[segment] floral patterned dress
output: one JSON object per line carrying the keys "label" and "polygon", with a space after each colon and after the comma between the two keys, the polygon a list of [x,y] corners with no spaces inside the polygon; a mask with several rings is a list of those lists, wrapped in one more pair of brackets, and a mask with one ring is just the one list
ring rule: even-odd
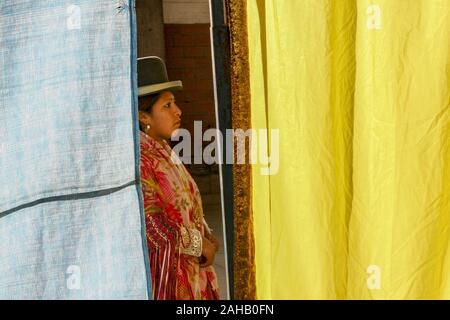
{"label": "floral patterned dress", "polygon": [[219,292],[215,270],[212,266],[205,268],[200,268],[201,244],[201,239],[208,227],[204,219],[200,193],[194,180],[179,159],[172,151],[167,142],[162,145],[152,138],[141,132],[140,136],[141,156],[141,176],[146,220],[147,240],[151,267],[153,296],[154,300],[214,300],[219,299]]}

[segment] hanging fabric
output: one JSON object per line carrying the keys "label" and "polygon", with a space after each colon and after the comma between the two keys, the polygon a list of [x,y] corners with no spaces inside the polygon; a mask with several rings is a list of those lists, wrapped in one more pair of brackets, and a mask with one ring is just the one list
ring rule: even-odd
{"label": "hanging fabric", "polygon": [[[252,127],[256,130],[267,129],[268,150],[276,150],[271,156],[278,158],[277,170],[271,175],[262,174],[264,163],[254,164],[252,172],[252,205],[254,224],[257,296],[262,299],[450,299],[450,293],[450,55],[450,3],[446,0],[393,1],[389,0],[353,0],[345,1],[323,0],[248,0],[247,5]],[[279,130],[279,141],[274,140],[269,130]]]}
{"label": "hanging fabric", "polygon": [[134,1],[88,0],[35,1],[27,0],[5,0],[0,2],[0,276],[0,299],[149,299],[151,292],[139,171],[139,140],[137,127],[136,36]]}

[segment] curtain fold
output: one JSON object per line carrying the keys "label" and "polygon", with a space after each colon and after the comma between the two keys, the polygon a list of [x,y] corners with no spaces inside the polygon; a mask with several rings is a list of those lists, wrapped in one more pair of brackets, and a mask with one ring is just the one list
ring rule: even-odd
{"label": "curtain fold", "polygon": [[450,141],[450,2],[443,0],[424,1],[355,0],[343,1],[321,0],[248,0],[247,5],[251,94],[251,116],[253,129],[279,129],[279,153],[269,131],[269,149],[279,158],[279,168],[275,174],[267,176],[261,174],[262,164],[252,165],[252,187],[257,295],[262,299],[408,299],[449,298],[448,250],[450,231]]}

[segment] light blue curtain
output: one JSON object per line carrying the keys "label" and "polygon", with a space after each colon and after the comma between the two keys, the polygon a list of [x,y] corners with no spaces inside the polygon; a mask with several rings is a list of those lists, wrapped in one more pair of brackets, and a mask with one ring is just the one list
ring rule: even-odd
{"label": "light blue curtain", "polygon": [[151,295],[139,173],[139,144],[137,132],[136,39],[134,1],[98,0],[1,0],[0,5],[0,299],[148,299]]}

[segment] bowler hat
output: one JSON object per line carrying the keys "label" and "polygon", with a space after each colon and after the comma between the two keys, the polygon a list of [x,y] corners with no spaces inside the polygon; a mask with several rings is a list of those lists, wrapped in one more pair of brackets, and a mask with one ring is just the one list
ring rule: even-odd
{"label": "bowler hat", "polygon": [[175,91],[182,90],[183,86],[181,81],[169,81],[166,67],[164,61],[160,57],[154,56],[150,56],[137,59],[138,81],[138,96],[143,97],[152,94],[159,93],[165,91]]}

